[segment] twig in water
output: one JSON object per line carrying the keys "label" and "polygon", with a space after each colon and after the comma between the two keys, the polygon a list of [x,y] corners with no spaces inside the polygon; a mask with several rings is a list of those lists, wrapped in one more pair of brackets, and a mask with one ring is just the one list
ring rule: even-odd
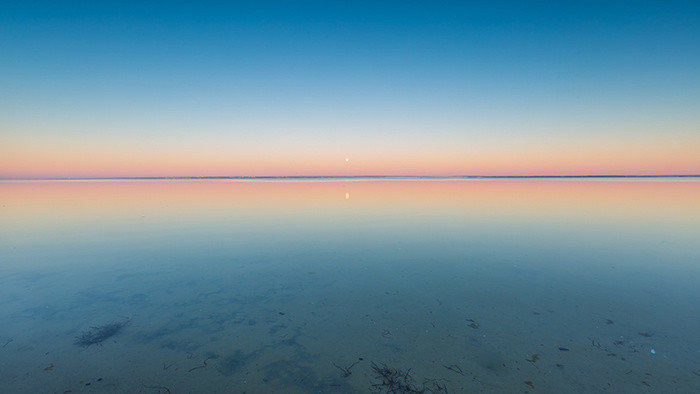
{"label": "twig in water", "polygon": [[160,390],[165,390],[164,393],[165,394],[171,394],[170,390],[167,387],[163,386],[149,386],[142,382],[142,384],[145,388],[150,389],[158,389],[160,394]]}
{"label": "twig in water", "polygon": [[343,372],[343,377],[348,377],[352,374],[351,369],[353,367],[361,361],[359,360],[355,362],[348,367],[342,367],[332,362],[332,365],[339,369]]}
{"label": "twig in water", "polygon": [[192,372],[192,371],[197,369],[204,368],[207,366],[207,360],[209,360],[209,358],[208,357],[205,361],[204,359],[203,365],[191,368],[188,372]]}
{"label": "twig in water", "polygon": [[443,367],[447,369],[457,373],[463,376],[465,375],[463,371],[458,365],[454,364],[449,366],[443,365]]}

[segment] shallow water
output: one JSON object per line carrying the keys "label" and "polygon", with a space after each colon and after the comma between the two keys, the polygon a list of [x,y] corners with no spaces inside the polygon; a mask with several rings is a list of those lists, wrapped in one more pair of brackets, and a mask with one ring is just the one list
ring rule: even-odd
{"label": "shallow water", "polygon": [[[691,179],[587,180],[132,181],[1,181],[0,188],[0,392],[9,392],[317,392],[386,392],[371,364],[408,371],[416,388],[444,386],[449,392],[698,392],[700,383],[700,181]],[[78,346],[75,339],[93,327],[124,322],[122,329],[97,345]]]}

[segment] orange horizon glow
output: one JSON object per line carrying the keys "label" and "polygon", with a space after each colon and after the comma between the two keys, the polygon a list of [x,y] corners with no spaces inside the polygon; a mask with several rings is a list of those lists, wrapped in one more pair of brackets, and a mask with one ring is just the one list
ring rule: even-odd
{"label": "orange horizon glow", "polygon": [[444,176],[477,175],[485,176],[534,175],[700,175],[700,144],[659,143],[631,145],[620,150],[619,146],[554,146],[546,147],[524,146],[508,146],[497,149],[484,150],[454,147],[448,149],[430,150],[363,151],[355,147],[356,153],[341,151],[315,151],[296,154],[290,151],[228,151],[224,148],[181,148],[157,151],[144,151],[102,147],[35,146],[31,149],[0,148],[0,178],[84,178],[117,177],[275,176],[399,176]]}

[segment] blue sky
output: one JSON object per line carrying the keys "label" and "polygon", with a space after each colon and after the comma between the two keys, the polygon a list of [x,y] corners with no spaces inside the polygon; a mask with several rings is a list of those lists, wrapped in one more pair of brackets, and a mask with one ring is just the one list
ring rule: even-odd
{"label": "blue sky", "polygon": [[[700,78],[700,5],[696,2],[476,2],[300,2],[194,3],[184,2],[28,2],[0,9],[0,119],[5,148],[28,158],[46,150],[45,144],[81,146],[75,152],[140,147],[142,156],[161,157],[168,148],[174,155],[194,145],[205,155],[207,144],[227,145],[231,152],[266,150],[294,161],[304,156],[317,159],[318,174],[326,171],[322,152],[368,158],[366,169],[388,172],[374,156],[425,157],[410,170],[419,172],[420,162],[431,173],[430,160],[442,150],[454,156],[454,172],[470,172],[457,159],[458,152],[503,154],[498,145],[519,142],[534,155],[554,149],[615,144],[629,157],[624,141],[634,140],[640,146],[652,146],[660,141],[675,141],[678,147],[699,146]],[[14,158],[0,176],[29,172],[30,166]],[[689,157],[673,169],[691,168],[698,173],[700,165]],[[562,172],[565,166],[554,163],[541,171]],[[220,171],[230,171],[222,161]],[[592,161],[601,153],[591,151]],[[282,172],[295,170],[293,163]]]}

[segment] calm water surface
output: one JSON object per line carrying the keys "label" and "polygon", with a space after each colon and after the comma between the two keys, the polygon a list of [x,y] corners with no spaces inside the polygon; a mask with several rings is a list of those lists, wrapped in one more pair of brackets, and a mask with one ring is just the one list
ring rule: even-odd
{"label": "calm water surface", "polygon": [[[700,392],[700,180],[604,180],[278,181],[2,181],[0,189],[0,392],[172,392],[385,392],[392,387],[371,366],[411,375],[410,387],[435,392]],[[75,342],[84,334],[105,333],[104,340],[86,347]],[[118,323],[116,333],[98,331],[111,323]]]}

